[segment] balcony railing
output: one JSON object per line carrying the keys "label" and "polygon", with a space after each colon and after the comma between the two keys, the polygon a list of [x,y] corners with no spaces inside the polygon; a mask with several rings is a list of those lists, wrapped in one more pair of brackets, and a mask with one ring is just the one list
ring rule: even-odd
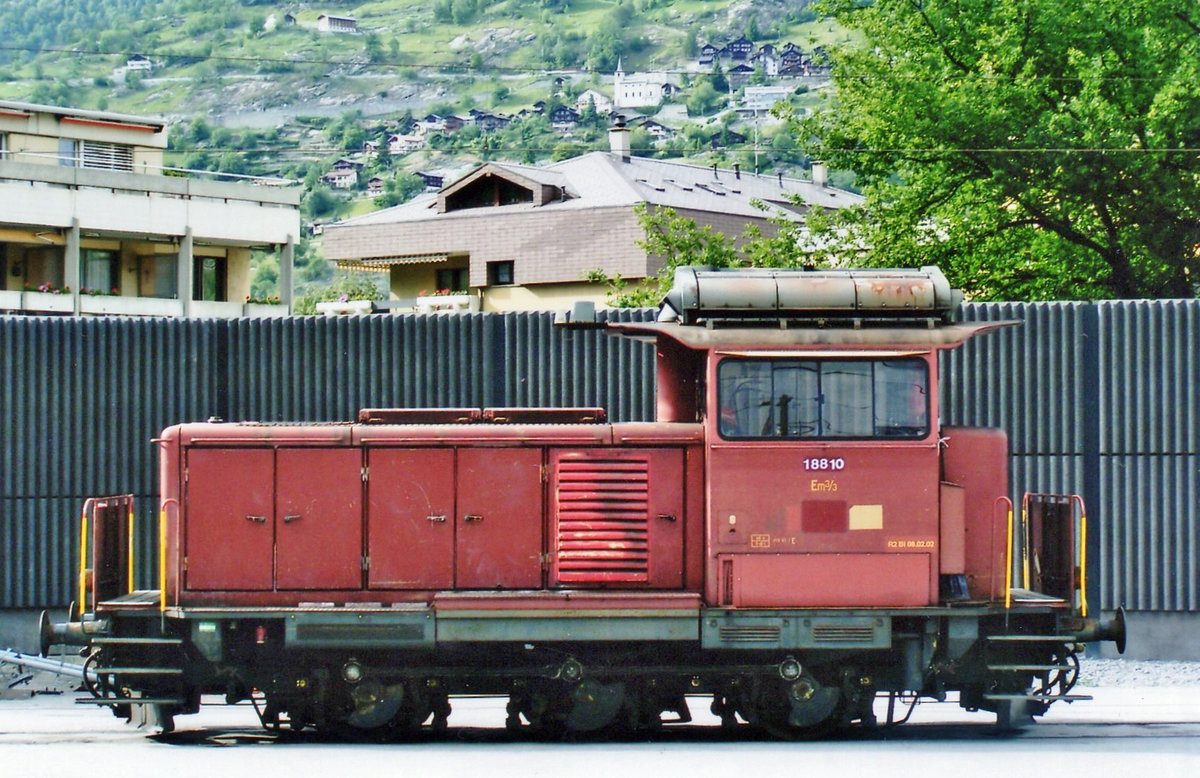
{"label": "balcony railing", "polygon": [[[107,295],[78,295],[79,313],[87,315],[109,315],[171,317],[183,317],[185,313],[183,301],[171,299]],[[62,294],[31,291],[0,291],[0,313],[49,314],[74,314],[76,295],[70,293]],[[186,314],[190,318],[269,318],[289,315],[288,305],[274,304],[203,301],[191,301]]]}

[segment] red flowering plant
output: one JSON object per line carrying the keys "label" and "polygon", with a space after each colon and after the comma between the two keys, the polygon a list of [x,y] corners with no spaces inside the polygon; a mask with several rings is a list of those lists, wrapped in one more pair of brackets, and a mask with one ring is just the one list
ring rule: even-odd
{"label": "red flowering plant", "polygon": [[60,287],[52,282],[45,281],[35,287],[29,283],[24,284],[24,291],[31,292],[39,292],[53,294],[69,294],[71,290],[69,286]]}

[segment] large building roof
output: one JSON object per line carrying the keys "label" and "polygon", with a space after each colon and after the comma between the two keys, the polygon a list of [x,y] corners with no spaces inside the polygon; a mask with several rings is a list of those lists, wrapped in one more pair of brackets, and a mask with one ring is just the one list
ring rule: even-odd
{"label": "large building roof", "polygon": [[[810,207],[836,209],[860,203],[863,199],[856,194],[808,180],[765,175],[634,156],[626,158],[611,152],[593,152],[542,167],[497,163],[481,165],[442,189],[445,193],[480,175],[491,174],[520,183],[532,182],[557,188],[560,195],[541,204],[526,202],[497,206],[506,210],[571,210],[633,205],[643,203],[684,211],[705,212],[761,219],[771,216],[793,217]],[[470,217],[475,209],[452,210],[438,207],[446,201],[432,193],[403,204],[342,222],[338,226],[385,224]]]}

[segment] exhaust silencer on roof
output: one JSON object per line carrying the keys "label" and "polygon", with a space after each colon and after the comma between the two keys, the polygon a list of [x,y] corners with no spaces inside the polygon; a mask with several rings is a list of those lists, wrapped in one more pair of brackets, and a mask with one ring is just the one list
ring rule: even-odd
{"label": "exhaust silencer on roof", "polygon": [[682,267],[676,269],[673,286],[664,299],[659,314],[659,321],[680,321],[685,324],[710,323],[732,320],[790,320],[940,319],[947,322],[962,299],[962,293],[952,289],[939,267],[927,266],[920,269],[873,270],[722,269]]}

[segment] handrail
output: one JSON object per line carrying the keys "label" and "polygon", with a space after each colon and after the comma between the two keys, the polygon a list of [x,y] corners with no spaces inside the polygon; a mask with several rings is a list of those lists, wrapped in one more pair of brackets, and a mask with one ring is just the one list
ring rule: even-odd
{"label": "handrail", "polygon": [[1080,595],[1080,615],[1086,618],[1088,614],[1086,576],[1087,572],[1087,516],[1085,504],[1080,495],[1072,494],[1072,501],[1078,503],[1080,512],[1079,563],[1079,572],[1078,587]]}
{"label": "handrail", "polygon": [[1003,504],[1007,505],[1007,511],[1005,569],[1004,598],[1006,611],[1011,608],[1013,548],[1013,531],[1014,507],[1011,499],[1006,496],[1000,496],[993,503],[993,516],[996,505]]}
{"label": "handrail", "polygon": [[126,507],[125,524],[126,536],[124,550],[126,556],[124,573],[125,577],[124,594],[133,593],[136,573],[135,556],[135,504],[132,494],[86,498],[80,516],[80,536],[77,599],[80,615],[88,611],[90,589],[93,609],[96,605],[97,595],[96,565],[99,561],[94,558],[97,551],[96,544],[100,536],[100,529],[95,527],[97,510],[101,508],[119,510]]}

